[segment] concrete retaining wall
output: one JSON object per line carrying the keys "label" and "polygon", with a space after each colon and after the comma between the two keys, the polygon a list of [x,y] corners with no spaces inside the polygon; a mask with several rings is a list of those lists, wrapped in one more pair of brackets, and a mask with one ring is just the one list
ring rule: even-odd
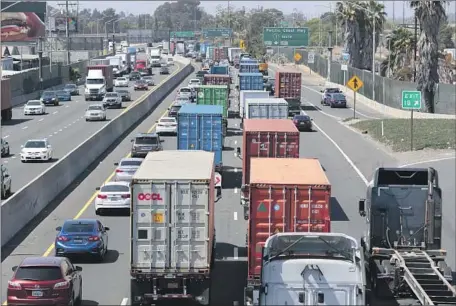
{"label": "concrete retaining wall", "polygon": [[181,58],[177,60],[182,63],[183,68],[171,76],[167,82],[156,88],[146,97],[136,102],[127,112],[120,114],[106,125],[44,172],[18,191],[9,199],[1,205],[1,242],[3,246],[36,216],[95,161],[122,135],[133,125],[143,118],[194,70],[189,60]]}

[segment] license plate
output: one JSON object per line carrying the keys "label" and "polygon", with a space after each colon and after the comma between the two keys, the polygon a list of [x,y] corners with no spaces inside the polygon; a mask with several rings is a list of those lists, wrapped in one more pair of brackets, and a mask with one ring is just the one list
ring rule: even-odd
{"label": "license plate", "polygon": [[304,125],[306,123],[302,122],[301,121],[300,125]]}
{"label": "license plate", "polygon": [[109,199],[112,201],[117,201],[121,198],[117,197],[110,197]]}
{"label": "license plate", "polygon": [[168,283],[168,288],[171,289],[177,289],[179,287],[178,283]]}
{"label": "license plate", "polygon": [[154,223],[164,223],[164,215],[161,213],[156,213],[154,214],[153,215],[153,219]]}
{"label": "license plate", "polygon": [[36,291],[32,291],[32,296],[35,297],[41,297],[43,296],[43,292],[42,291],[34,290]]}
{"label": "license plate", "polygon": [[74,239],[74,243],[81,243],[84,241],[81,239]]}

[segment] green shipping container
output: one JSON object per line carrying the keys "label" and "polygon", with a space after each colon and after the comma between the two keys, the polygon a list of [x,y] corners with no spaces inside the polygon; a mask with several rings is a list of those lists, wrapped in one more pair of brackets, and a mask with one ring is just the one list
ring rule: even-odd
{"label": "green shipping container", "polygon": [[202,85],[197,87],[197,105],[218,105],[223,106],[223,113],[224,119],[228,117],[228,85]]}

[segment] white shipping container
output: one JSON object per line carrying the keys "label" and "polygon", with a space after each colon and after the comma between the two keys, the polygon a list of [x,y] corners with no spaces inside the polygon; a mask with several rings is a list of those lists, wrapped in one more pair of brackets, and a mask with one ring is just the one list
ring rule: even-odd
{"label": "white shipping container", "polygon": [[285,99],[281,98],[269,98],[265,99],[245,99],[245,110],[244,119],[288,119],[288,103]]}
{"label": "white shipping container", "polygon": [[214,153],[202,151],[177,151],[168,150],[149,153],[135,174],[131,186],[132,201],[131,218],[131,232],[132,236],[131,265],[131,270],[139,270],[143,273],[209,273],[214,240],[214,202],[215,198],[214,185]]}
{"label": "white shipping container", "polygon": [[256,99],[269,98],[269,92],[264,90],[263,91],[255,90],[242,90],[241,92],[240,90],[239,107],[239,114],[241,118],[244,118],[244,114],[245,102],[246,99],[251,99],[255,98]]}
{"label": "white shipping container", "polygon": [[90,63],[91,66],[102,65],[110,65],[110,60],[108,59],[91,59],[89,63]]}

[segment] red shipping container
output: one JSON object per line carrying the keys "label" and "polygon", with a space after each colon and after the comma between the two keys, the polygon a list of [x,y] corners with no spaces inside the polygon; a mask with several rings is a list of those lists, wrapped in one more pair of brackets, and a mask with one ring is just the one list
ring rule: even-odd
{"label": "red shipping container", "polygon": [[230,85],[231,83],[231,79],[229,75],[208,74],[207,74],[205,75],[204,76],[203,85]]}
{"label": "red shipping container", "polygon": [[224,53],[223,48],[214,48],[213,59],[216,62],[220,62],[223,58],[224,60]]}
{"label": "red shipping container", "polygon": [[275,97],[279,98],[290,99],[301,99],[301,89],[302,85],[301,82],[302,76],[300,72],[284,71],[277,71],[275,77]]}
{"label": "red shipping container", "polygon": [[330,208],[331,186],[327,177],[318,159],[270,158],[252,158],[251,163],[249,220],[248,235],[248,283],[252,285],[258,282],[260,276],[262,248],[269,237],[274,234],[280,232],[330,232]]}
{"label": "red shipping container", "polygon": [[251,157],[274,158],[299,158],[299,152],[300,134],[296,127],[291,120],[285,119],[245,119],[243,122],[243,146],[242,150],[243,170],[243,184],[249,184],[250,164]]}

